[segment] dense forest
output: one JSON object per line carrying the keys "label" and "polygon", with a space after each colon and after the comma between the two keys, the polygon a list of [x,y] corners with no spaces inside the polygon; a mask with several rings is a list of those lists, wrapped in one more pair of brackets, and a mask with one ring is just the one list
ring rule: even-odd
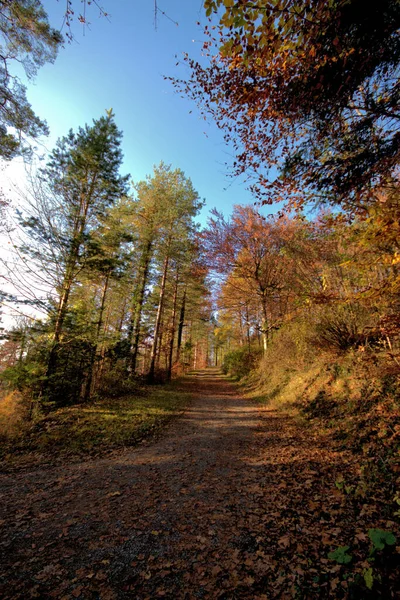
{"label": "dense forest", "polygon": [[[47,429],[68,410],[96,406],[111,398],[123,404],[171,385],[193,370],[216,367],[240,383],[248,396],[327,432],[360,461],[359,480],[337,479],[337,488],[358,507],[379,504],[379,528],[370,529],[371,557],[355,565],[355,582],[363,591],[346,596],[346,591],[284,597],[397,597],[392,575],[399,513],[400,429],[400,255],[399,116],[400,4],[394,0],[370,4],[355,0],[276,0],[268,1],[204,0],[207,19],[202,62],[185,55],[188,77],[171,81],[177,91],[192,99],[200,114],[215,122],[236,154],[229,167],[233,176],[245,175],[255,203],[235,205],[229,217],[215,207],[203,227],[197,221],[204,204],[188,176],[180,168],[161,162],[143,181],[134,181],[123,170],[122,135],[112,109],[61,138],[21,194],[17,211],[4,192],[1,201],[5,250],[2,260],[2,301],[20,315],[3,330],[0,351],[0,437],[6,458],[31,448],[34,433]],[[0,1],[1,62],[0,151],[4,163],[22,155],[31,160],[32,140],[46,133],[46,124],[32,111],[24,85],[10,74],[15,62],[22,62],[31,77],[44,63],[53,61],[63,41],[60,33],[52,29],[41,3],[35,0]],[[331,560],[342,566],[351,562],[347,546],[339,546]],[[68,1],[66,15],[69,35],[76,19],[74,2]]]}

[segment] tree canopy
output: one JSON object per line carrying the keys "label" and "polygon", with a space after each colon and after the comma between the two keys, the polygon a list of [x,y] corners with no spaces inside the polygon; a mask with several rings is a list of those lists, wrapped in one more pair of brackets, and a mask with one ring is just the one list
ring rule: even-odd
{"label": "tree canopy", "polygon": [[19,77],[12,73],[14,63],[21,64],[27,77],[32,79],[43,64],[54,61],[62,41],[61,33],[50,26],[46,13],[40,1],[36,0],[1,0],[0,7],[0,156],[8,160],[19,154],[29,152],[29,146],[26,142],[26,137],[35,138],[48,132],[46,123],[36,115],[28,101],[26,94],[26,89]]}
{"label": "tree canopy", "polygon": [[[63,42],[63,36],[59,30],[51,26],[41,0],[0,0],[0,157],[8,161],[19,155],[29,156],[32,150],[31,141],[49,133],[46,122],[34,112],[28,100],[25,86],[18,75],[17,65],[21,65],[28,80],[32,79],[43,65],[56,59],[57,53]],[[65,35],[69,42],[73,39],[73,24],[74,18],[85,26],[87,22],[87,6],[93,4],[97,7],[101,15],[107,17],[108,15],[96,1],[84,0],[81,4],[83,15],[76,10],[77,0],[66,0],[64,22],[66,28]]]}
{"label": "tree canopy", "polygon": [[233,164],[234,173],[247,173],[253,191],[266,202],[291,199],[298,205],[311,197],[353,208],[361,208],[374,197],[374,189],[388,181],[395,173],[399,153],[398,68],[400,53],[399,25],[400,21],[400,4],[392,0],[367,5],[360,0],[300,1],[274,0],[268,3],[227,0],[205,0],[204,4],[208,15],[218,14],[219,27],[206,27],[207,40],[204,47],[210,59],[207,65],[185,57],[191,69],[190,79],[178,83],[208,113],[212,115],[236,150],[236,158]]}

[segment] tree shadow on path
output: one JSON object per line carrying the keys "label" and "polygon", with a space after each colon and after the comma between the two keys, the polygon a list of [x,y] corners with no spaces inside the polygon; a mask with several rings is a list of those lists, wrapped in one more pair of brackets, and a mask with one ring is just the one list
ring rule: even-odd
{"label": "tree shadow on path", "polygon": [[351,541],[360,545],[356,537],[364,526],[351,503],[347,505],[335,486],[338,473],[348,472],[353,477],[352,464],[347,455],[333,451],[307,432],[299,430],[290,418],[274,413],[260,413],[260,405],[242,397],[232,383],[214,370],[194,373],[181,384],[184,389],[193,393],[193,400],[184,414],[174,422],[157,442],[104,459],[2,477],[1,509],[3,522],[2,542],[1,595],[4,599],[41,598],[125,599],[164,598],[317,598],[345,597],[346,589],[341,587],[341,566],[329,562],[327,555],[331,549]]}

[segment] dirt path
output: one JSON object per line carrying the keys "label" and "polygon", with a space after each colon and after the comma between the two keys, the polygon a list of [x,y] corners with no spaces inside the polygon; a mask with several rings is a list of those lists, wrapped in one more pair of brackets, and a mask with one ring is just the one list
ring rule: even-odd
{"label": "dirt path", "polygon": [[[321,580],[321,562],[331,549],[356,534],[344,513],[342,523],[332,516],[332,506],[341,505],[334,484],[337,470],[343,472],[344,456],[331,451],[294,426],[290,419],[268,412],[260,414],[259,407],[238,395],[234,385],[212,372],[202,372],[187,382],[195,392],[194,400],[185,414],[171,425],[162,439],[150,445],[123,452],[109,458],[1,477],[0,507],[2,520],[0,596],[4,598],[108,599],[181,598],[255,598],[335,597],[337,565],[332,566],[329,577]],[[330,501],[330,514],[324,512],[325,503]]]}

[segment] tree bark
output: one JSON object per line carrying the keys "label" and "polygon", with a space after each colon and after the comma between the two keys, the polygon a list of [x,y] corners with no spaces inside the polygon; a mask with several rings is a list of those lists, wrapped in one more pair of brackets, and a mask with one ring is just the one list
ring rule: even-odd
{"label": "tree bark", "polygon": [[268,318],[267,301],[264,294],[261,299],[262,311],[262,316],[263,318],[262,323],[261,330],[263,349],[264,354],[266,353],[268,346],[269,342],[268,327]]}
{"label": "tree bark", "polygon": [[251,352],[251,348],[250,331],[249,312],[249,308],[247,302],[246,305],[246,329],[247,337],[248,349],[249,353]]}
{"label": "tree bark", "polygon": [[179,268],[177,268],[175,282],[173,299],[172,316],[172,320],[170,336],[169,349],[167,369],[167,381],[170,381],[172,376],[172,369],[173,355],[175,332],[175,325],[177,309],[177,300],[179,280]]}
{"label": "tree bark", "polygon": [[43,395],[48,395],[50,390],[50,378],[55,373],[57,366],[57,353],[60,341],[64,323],[67,312],[69,298],[74,280],[74,271],[78,263],[79,257],[79,253],[82,243],[83,234],[85,229],[87,218],[89,208],[94,191],[97,176],[95,173],[88,194],[86,195],[82,193],[80,197],[80,204],[79,209],[75,217],[75,221],[73,230],[71,248],[66,265],[66,271],[63,282],[63,287],[58,306],[52,345],[50,350],[45,379],[42,391]]}
{"label": "tree bark", "polygon": [[130,371],[132,376],[135,376],[137,361],[140,337],[141,318],[150,265],[153,240],[148,240],[143,252],[141,259],[141,263],[139,275],[141,275],[141,278],[139,282],[139,288],[135,299],[134,306],[128,338],[128,342],[131,347],[130,362]]}
{"label": "tree bark", "polygon": [[163,308],[165,294],[166,282],[168,270],[170,256],[169,255],[169,249],[168,247],[166,257],[164,261],[164,265],[158,306],[154,331],[154,337],[151,351],[150,362],[150,366],[148,376],[148,382],[153,384],[155,373],[155,366],[157,354],[158,343],[158,339],[160,331],[162,310]]}
{"label": "tree bark", "polygon": [[181,349],[184,324],[185,317],[186,299],[187,288],[186,285],[183,294],[181,307],[180,312],[178,330],[177,347],[176,362],[179,362],[180,358]]}
{"label": "tree bark", "polygon": [[88,402],[90,398],[93,376],[93,372],[97,351],[99,338],[103,322],[103,317],[106,297],[108,289],[110,276],[110,270],[106,276],[103,288],[100,308],[99,313],[99,318],[96,330],[95,339],[91,349],[89,366],[84,395],[84,401]]}

